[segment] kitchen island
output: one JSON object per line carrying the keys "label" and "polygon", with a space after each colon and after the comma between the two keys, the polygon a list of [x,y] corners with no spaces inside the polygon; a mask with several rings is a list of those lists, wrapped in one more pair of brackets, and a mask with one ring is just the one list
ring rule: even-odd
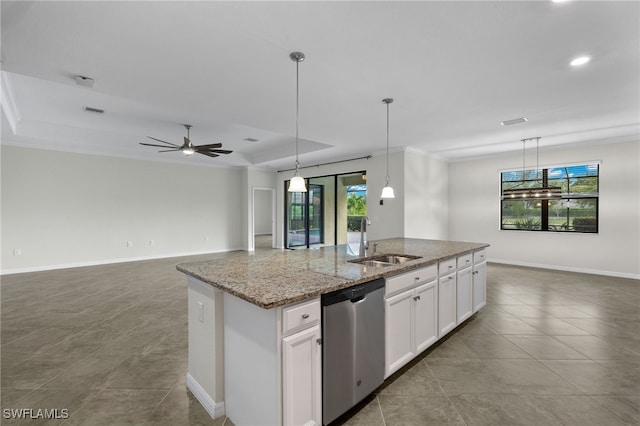
{"label": "kitchen island", "polygon": [[[450,290],[442,291],[443,306],[435,317],[454,318],[453,328],[439,328],[433,341],[455,328],[456,319],[469,318],[456,313],[456,271],[469,271],[464,299],[477,310],[484,305],[485,249],[487,244],[479,243],[395,238],[376,241],[376,254],[410,255],[418,257],[403,263],[378,267],[352,262],[358,258],[350,254],[347,245],[326,247],[316,250],[277,251],[254,254],[243,252],[232,252],[208,261],[179,264],[176,269],[186,274],[189,282],[189,370],[187,386],[214,418],[226,413],[236,425],[251,424],[277,425],[288,424],[321,424],[321,360],[319,348],[322,334],[321,329],[320,295],[381,278],[394,279],[394,298],[415,291],[415,285],[424,284],[417,275],[410,280],[402,278],[413,273],[433,279],[434,286],[447,285]],[[409,361],[416,354],[414,350],[387,369],[390,373]],[[477,277],[477,291],[472,288],[472,277]],[[387,329],[398,321],[388,317]],[[434,309],[438,310],[437,289]],[[387,317],[393,307],[387,305]],[[479,295],[472,303],[474,291]],[[388,354],[398,352],[392,347]]]}

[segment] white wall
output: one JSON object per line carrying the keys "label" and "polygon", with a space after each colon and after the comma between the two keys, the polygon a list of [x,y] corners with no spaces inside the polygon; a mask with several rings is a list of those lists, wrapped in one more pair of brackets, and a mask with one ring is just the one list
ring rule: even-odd
{"label": "white wall", "polygon": [[404,184],[405,188],[404,219],[404,236],[408,238],[441,239],[448,239],[448,163],[420,153],[408,151],[405,155]]}
{"label": "white wall", "polygon": [[[23,148],[3,145],[1,149],[2,230],[2,273],[88,264],[228,250],[242,248],[243,223],[239,214],[242,203],[241,171],[224,168],[203,167]],[[23,255],[15,256],[14,249],[20,249]],[[127,241],[132,241],[133,247],[127,247]]]}
{"label": "white wall", "polygon": [[499,169],[522,167],[522,155],[453,163],[449,165],[449,238],[455,240],[486,242],[490,244],[489,254],[490,260],[519,264],[627,277],[640,278],[640,144],[636,142],[625,143],[573,146],[561,149],[540,149],[540,166],[601,160],[600,175],[599,221],[599,234],[537,232],[529,231],[500,231]]}

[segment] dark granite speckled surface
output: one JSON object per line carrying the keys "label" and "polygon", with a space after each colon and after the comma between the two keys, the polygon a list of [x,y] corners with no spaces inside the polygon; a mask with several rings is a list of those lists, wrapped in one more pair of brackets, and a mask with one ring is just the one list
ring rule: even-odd
{"label": "dark granite speckled surface", "polygon": [[212,259],[207,261],[178,264],[177,269],[184,273],[263,308],[267,309],[285,305],[381,277],[389,276],[432,264],[450,257],[471,252],[488,246],[488,244],[480,243],[398,238],[374,241],[378,244],[376,254],[407,254],[421,257],[399,265],[395,265],[382,268],[374,268],[348,262],[358,258],[347,253],[347,245],[324,247],[318,250],[275,251],[255,254],[244,251],[237,251],[212,255]]}

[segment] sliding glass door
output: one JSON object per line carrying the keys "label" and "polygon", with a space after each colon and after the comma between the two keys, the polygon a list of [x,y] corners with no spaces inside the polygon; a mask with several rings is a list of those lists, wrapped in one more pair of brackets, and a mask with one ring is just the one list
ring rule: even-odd
{"label": "sliding glass door", "polygon": [[285,182],[285,248],[308,248],[314,246],[344,244],[359,236],[359,225],[361,216],[366,214],[366,176],[364,171],[343,174],[309,178],[307,182],[308,193],[287,193],[288,182]]}
{"label": "sliding glass door", "polygon": [[311,245],[324,243],[324,214],[323,207],[324,195],[323,186],[309,183],[307,193],[297,193],[287,192],[286,227],[287,248],[308,247]]}

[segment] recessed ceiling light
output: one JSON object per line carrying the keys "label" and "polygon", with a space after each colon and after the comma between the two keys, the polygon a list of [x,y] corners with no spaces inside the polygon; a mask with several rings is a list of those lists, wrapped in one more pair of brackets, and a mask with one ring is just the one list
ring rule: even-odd
{"label": "recessed ceiling light", "polygon": [[520,117],[522,118],[513,119],[500,122],[501,125],[503,126],[516,124],[526,122],[529,120],[525,117]]}
{"label": "recessed ceiling light", "polygon": [[592,59],[590,58],[592,57],[584,55],[586,56],[580,56],[573,59],[570,63],[571,66],[579,66],[583,65],[587,63]]}

